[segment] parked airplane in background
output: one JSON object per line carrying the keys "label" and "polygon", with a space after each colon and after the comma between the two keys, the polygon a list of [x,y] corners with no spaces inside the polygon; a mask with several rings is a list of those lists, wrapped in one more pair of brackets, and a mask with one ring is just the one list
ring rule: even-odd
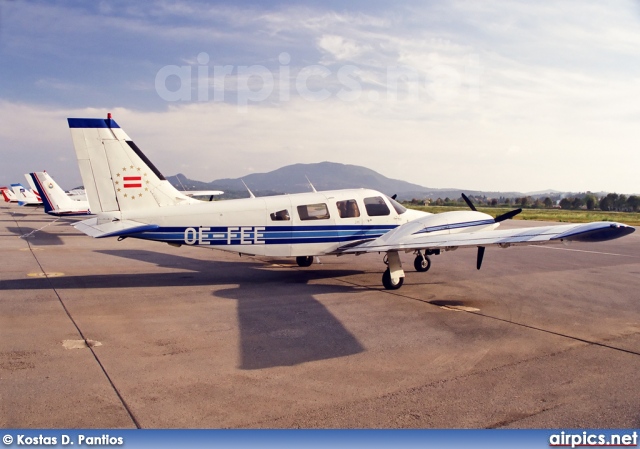
{"label": "parked airplane in background", "polygon": [[16,196],[12,190],[5,186],[6,187],[0,187],[0,192],[1,192],[5,202],[18,202],[18,200]]}
{"label": "parked airplane in background", "polygon": [[20,206],[38,206],[42,204],[42,200],[37,193],[25,188],[25,187],[18,183],[14,184],[11,184],[14,193],[17,199]]}
{"label": "parked airplane in background", "polygon": [[90,215],[89,202],[86,200],[74,200],[45,172],[36,172],[29,175],[37,190],[43,202],[44,206],[45,212],[51,215],[58,216]]}
{"label": "parked airplane in background", "polygon": [[216,190],[208,190],[204,191],[182,191],[182,193],[189,197],[203,201],[209,201],[207,202],[213,201],[215,196],[221,195],[225,192]]}
{"label": "parked airplane in background", "polygon": [[207,190],[203,191],[191,190],[186,190],[179,177],[175,177],[182,187],[184,189],[180,192],[187,196],[203,201],[213,201],[215,196],[221,195],[225,192],[218,190]]}
{"label": "parked airplane in background", "polygon": [[29,186],[29,190],[40,200],[41,200],[40,194],[37,189],[30,175],[31,174],[24,174],[25,179],[26,179]]}
{"label": "parked airplane in background", "polygon": [[75,188],[77,189],[72,189],[66,192],[69,197],[74,200],[77,200],[88,201],[84,188]]}
{"label": "parked airplane in background", "polygon": [[414,267],[419,271],[427,271],[430,266],[429,255],[464,247],[478,247],[476,267],[480,269],[486,246],[497,245],[504,248],[519,244],[559,243],[565,241],[602,241],[617,238],[634,232],[634,228],[620,223],[600,222],[502,230],[496,230],[500,222],[517,214],[520,209],[495,217],[479,212],[468,202],[472,210],[433,214],[407,209],[392,199],[376,191],[367,189],[350,189],[211,202],[200,202],[189,197],[172,186],[109,115],[107,119],[75,118],[68,119],[82,177],[92,210],[97,217],[73,224],[78,229],[95,238],[118,236],[118,240],[129,237],[159,241],[177,246],[188,245],[212,248],[249,255],[295,257],[299,266],[310,266],[317,255],[336,255],[384,252],[388,266],[381,279],[386,289],[398,289],[403,283],[405,275],[399,255],[400,251],[416,253]]}

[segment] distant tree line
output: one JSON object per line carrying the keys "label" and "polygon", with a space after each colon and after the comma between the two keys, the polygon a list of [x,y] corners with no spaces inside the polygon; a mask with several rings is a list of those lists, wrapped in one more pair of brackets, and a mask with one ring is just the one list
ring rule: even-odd
{"label": "distant tree line", "polygon": [[[640,208],[640,196],[634,195],[627,196],[623,194],[610,193],[600,198],[590,192],[568,196],[557,195],[535,198],[531,196],[512,198],[505,197],[491,198],[470,195],[469,197],[475,205],[487,207],[515,207],[539,209],[544,208],[559,208],[567,210],[594,210],[599,209],[603,211],[638,212]],[[455,199],[447,198],[427,199],[413,199],[407,203],[412,205],[454,206],[467,207],[462,197]]]}

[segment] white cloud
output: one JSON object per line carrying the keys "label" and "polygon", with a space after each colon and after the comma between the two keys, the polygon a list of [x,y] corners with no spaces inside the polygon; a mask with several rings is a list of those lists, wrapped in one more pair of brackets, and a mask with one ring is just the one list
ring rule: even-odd
{"label": "white cloud", "polygon": [[371,50],[371,47],[367,45],[362,45],[352,40],[343,38],[343,37],[335,35],[322,35],[318,40],[318,47],[327,53],[332,57],[339,61],[352,60],[360,56],[364,53]]}
{"label": "white cloud", "polygon": [[[190,104],[171,106],[167,112],[150,112],[114,109],[113,116],[166,176],[182,170],[191,178],[207,181],[219,178],[244,176],[253,167],[261,173],[289,164],[319,162],[325,160],[367,166],[385,175],[432,187],[449,187],[527,191],[539,189],[637,191],[635,169],[638,159],[632,143],[635,139],[635,127],[615,125],[616,143],[612,144],[608,137],[612,128],[584,128],[578,135],[575,128],[549,127],[543,121],[506,128],[499,122],[482,124],[464,117],[439,121],[382,116],[371,112],[383,106],[363,96],[358,102],[343,102],[334,98],[319,103],[295,99],[278,107],[250,106],[246,113],[239,113],[235,106],[221,103]],[[67,188],[76,185],[79,179],[65,120],[67,116],[105,117],[107,111],[91,109],[73,110],[49,110],[23,105],[1,103],[0,108],[0,141],[19,142],[24,156],[17,175],[35,169],[46,169],[56,175]],[[61,164],[58,157],[67,157],[72,160]],[[611,146],[615,145],[615,156],[611,157]],[[32,167],[33,161],[38,161],[38,167]],[[13,182],[3,178],[0,183]]]}
{"label": "white cloud", "polygon": [[[194,102],[165,104],[163,111],[148,111],[126,96],[133,93],[157,100],[147,60],[142,77],[134,57],[121,91],[114,90],[124,107],[112,111],[119,122],[167,175],[184,163],[186,175],[203,180],[247,174],[247,170],[268,171],[290,163],[328,160],[364,165],[391,176],[433,187],[509,190],[563,189],[638,192],[633,167],[638,165],[636,124],[640,116],[640,80],[633,62],[640,57],[637,8],[633,3],[565,2],[549,4],[487,1],[408,5],[400,3],[384,13],[338,12],[316,7],[245,8],[182,2],[154,2],[151,7],[132,4],[118,14],[104,4],[101,15],[54,5],[14,6],[30,10],[13,16],[17,24],[40,23],[33,36],[15,33],[6,46],[26,54],[40,47],[69,56],[75,53],[49,36],[64,35],[66,44],[91,34],[137,36],[149,49],[149,60],[192,65],[200,51],[211,52],[211,64],[221,63],[210,48],[223,48],[236,71],[227,78],[225,102]],[[74,108],[50,100],[48,109],[29,100],[0,100],[0,151],[18,148],[77,177],[77,168],[61,165],[51,154],[72,154],[64,117],[71,115],[106,115],[106,110]],[[310,82],[312,90],[326,88],[331,95],[324,101],[305,101],[292,89],[290,99],[281,101],[277,91],[262,102],[250,102],[244,114],[233,104],[237,95],[261,88],[252,78],[243,91],[237,72],[238,66],[263,65],[273,72],[276,91],[280,82],[278,56],[283,50],[291,53],[289,86],[304,67],[323,64],[332,76],[316,71]],[[36,85],[53,93],[79,84],[67,80],[58,74],[38,73]],[[340,100],[336,94],[344,86],[336,73],[347,64],[353,66],[349,79],[360,87],[352,101]],[[78,55],[78,65],[68,68],[69,73],[83,73],[87,51]],[[113,73],[114,55],[91,62],[105,64],[105,73]],[[91,94],[89,82],[81,104],[101,104]],[[102,80],[92,80],[98,92]]]}
{"label": "white cloud", "polygon": [[35,86],[39,88],[46,89],[51,89],[63,91],[68,91],[77,90],[83,87],[57,79],[49,78],[44,78],[36,81]]}

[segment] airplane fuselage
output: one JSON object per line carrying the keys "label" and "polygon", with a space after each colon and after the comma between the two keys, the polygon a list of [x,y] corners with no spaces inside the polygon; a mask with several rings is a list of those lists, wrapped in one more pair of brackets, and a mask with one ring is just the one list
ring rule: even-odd
{"label": "airplane fuselage", "polygon": [[172,244],[205,247],[246,254],[269,256],[303,256],[329,254],[351,242],[377,238],[400,225],[430,214],[414,210],[408,210],[379,192],[367,189],[350,189],[222,201],[207,203],[190,203],[179,207],[141,210],[122,212],[121,218],[156,224],[158,229],[127,235],[131,237],[159,241]]}

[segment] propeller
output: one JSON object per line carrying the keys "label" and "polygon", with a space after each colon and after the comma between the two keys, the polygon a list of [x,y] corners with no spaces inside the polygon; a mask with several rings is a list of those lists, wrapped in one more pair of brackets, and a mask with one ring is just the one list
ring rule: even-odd
{"label": "propeller", "polygon": [[485,251],[485,247],[481,246],[478,246],[477,261],[477,270],[480,270],[482,263]]}
{"label": "propeller", "polygon": [[461,195],[463,199],[472,211],[476,211],[477,210],[476,208],[467,196],[463,193],[461,193]]}
{"label": "propeller", "polygon": [[[494,218],[494,222],[498,223],[511,218],[522,212],[521,208],[516,209],[500,215]],[[479,271],[482,264],[485,251],[485,247],[481,246],[478,246],[477,258],[477,262],[476,266]],[[476,207],[473,204],[469,198],[463,193],[460,194],[462,198],[472,211],[477,211]]]}
{"label": "propeller", "polygon": [[[498,216],[494,218],[495,222],[497,223],[511,218],[522,212],[521,208],[516,209],[506,213]],[[473,204],[469,198],[463,193],[461,193],[461,196],[466,203],[472,211],[477,211],[476,207]]]}
{"label": "propeller", "polygon": [[518,208],[518,209],[513,210],[498,216],[494,218],[495,222],[500,222],[509,219],[522,212],[522,208]]}

